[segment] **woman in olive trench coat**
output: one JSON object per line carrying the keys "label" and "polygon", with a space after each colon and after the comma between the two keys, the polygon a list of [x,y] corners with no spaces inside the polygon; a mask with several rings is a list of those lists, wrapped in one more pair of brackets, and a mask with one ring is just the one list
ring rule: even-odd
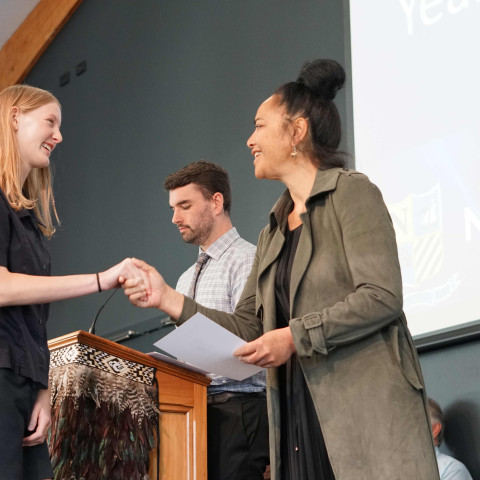
{"label": "woman in olive trench coat", "polygon": [[[277,367],[297,354],[319,421],[335,480],[439,480],[428,416],[423,380],[417,356],[402,311],[402,283],[394,231],[380,192],[363,174],[317,161],[312,154],[315,123],[305,110],[289,110],[289,91],[282,87],[259,107],[255,122],[255,132],[247,142],[253,153],[256,178],[280,179],[288,188],[271,210],[269,223],[261,233],[253,268],[234,315],[204,308],[166,286],[156,270],[140,261],[136,263],[150,273],[151,289],[146,295],[137,289],[135,281],[125,283],[125,291],[135,305],[159,307],[181,323],[199,311],[250,342],[235,352],[243,361],[267,367],[267,377],[272,479],[283,479],[280,451],[280,400]],[[287,228],[292,229],[301,224],[302,230],[293,263],[290,281],[290,320],[287,328],[277,328],[275,278]],[[334,62],[327,64],[329,79],[340,67]],[[339,137],[332,142],[337,148]]]}

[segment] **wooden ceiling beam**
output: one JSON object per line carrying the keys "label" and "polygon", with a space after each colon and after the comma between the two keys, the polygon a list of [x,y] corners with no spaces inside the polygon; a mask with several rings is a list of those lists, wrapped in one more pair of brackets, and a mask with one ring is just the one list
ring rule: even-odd
{"label": "wooden ceiling beam", "polygon": [[0,51],[0,91],[9,86],[23,81],[43,53],[64,25],[82,2],[82,0],[40,0],[36,6],[6,43]]}

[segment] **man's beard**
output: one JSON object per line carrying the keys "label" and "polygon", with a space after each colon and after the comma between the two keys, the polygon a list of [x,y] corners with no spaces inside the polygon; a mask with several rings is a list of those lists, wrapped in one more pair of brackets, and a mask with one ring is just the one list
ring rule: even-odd
{"label": "man's beard", "polygon": [[181,235],[184,242],[195,245],[202,245],[209,235],[213,227],[213,223],[214,221],[213,216],[208,210],[204,210],[200,215],[198,221],[193,229],[187,225],[183,226],[187,228]]}

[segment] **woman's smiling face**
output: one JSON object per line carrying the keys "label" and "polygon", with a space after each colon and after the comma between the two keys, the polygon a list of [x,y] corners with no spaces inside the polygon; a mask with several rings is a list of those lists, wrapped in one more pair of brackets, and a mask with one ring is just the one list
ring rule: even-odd
{"label": "woman's smiling face", "polygon": [[255,129],[253,133],[247,141],[247,146],[249,147],[254,158],[255,176],[259,179],[263,178],[280,180],[286,166],[291,166],[291,154],[293,146],[291,133],[288,129],[287,119],[285,109],[280,103],[280,99],[278,95],[273,95],[263,102],[258,109],[255,119]]}
{"label": "woman's smiling face", "polygon": [[28,112],[22,113],[15,106],[12,110],[12,119],[15,131],[21,158],[22,179],[25,180],[32,168],[39,168],[48,167],[50,160],[50,155],[56,145],[62,141],[62,136],[60,132],[61,118],[61,111],[59,106],[56,102],[52,102]]}

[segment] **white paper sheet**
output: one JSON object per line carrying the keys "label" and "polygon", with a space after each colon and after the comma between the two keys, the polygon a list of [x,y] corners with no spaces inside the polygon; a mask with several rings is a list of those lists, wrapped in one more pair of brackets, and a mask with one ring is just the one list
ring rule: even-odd
{"label": "white paper sheet", "polygon": [[197,313],[173,331],[158,341],[154,345],[159,348],[183,361],[208,372],[213,373],[237,380],[242,380],[262,370],[261,367],[245,364],[231,354],[246,342],[240,338],[201,314]]}

